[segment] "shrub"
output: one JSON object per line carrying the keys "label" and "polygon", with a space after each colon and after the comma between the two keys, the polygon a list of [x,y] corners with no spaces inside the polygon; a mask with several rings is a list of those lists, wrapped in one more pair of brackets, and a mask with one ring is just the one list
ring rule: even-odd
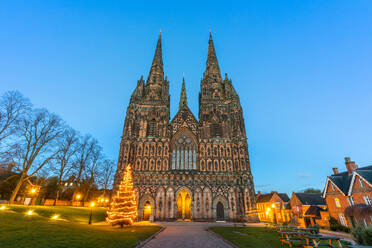
{"label": "shrub", "polygon": [[335,231],[350,232],[350,228],[344,226],[339,223],[335,218],[331,217],[330,218],[329,222],[330,224],[330,229],[331,231]]}
{"label": "shrub", "polygon": [[365,228],[364,229],[362,233],[363,244],[366,245],[372,245],[372,226],[369,226]]}
{"label": "shrub", "polygon": [[364,243],[363,240],[363,236],[364,228],[362,227],[355,227],[354,229],[353,227],[352,234],[353,236],[355,241],[359,244],[363,244]]}

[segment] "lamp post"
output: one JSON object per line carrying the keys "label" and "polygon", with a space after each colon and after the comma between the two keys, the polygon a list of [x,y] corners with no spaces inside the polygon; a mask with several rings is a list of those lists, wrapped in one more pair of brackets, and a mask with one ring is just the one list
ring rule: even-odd
{"label": "lamp post", "polygon": [[32,196],[31,205],[35,205],[35,202],[37,197],[39,193],[38,187],[36,186],[37,187],[32,187],[30,191],[30,195]]}
{"label": "lamp post", "polygon": [[93,202],[91,203],[90,204],[91,210],[88,224],[90,225],[92,222],[93,206],[94,208],[95,203]]}
{"label": "lamp post", "polygon": [[273,203],[271,207],[272,207],[273,215],[273,220],[274,224],[277,224],[276,215],[276,210],[275,212],[276,208],[276,205]]}

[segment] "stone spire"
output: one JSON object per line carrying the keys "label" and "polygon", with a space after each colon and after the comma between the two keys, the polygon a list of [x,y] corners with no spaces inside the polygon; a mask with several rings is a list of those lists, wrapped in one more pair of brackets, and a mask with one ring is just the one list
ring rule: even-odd
{"label": "stone spire", "polygon": [[147,84],[160,83],[162,82],[164,78],[163,63],[162,56],[161,37],[161,31],[160,31],[158,40],[156,48],[155,53],[149,75],[147,80]]}
{"label": "stone spire", "polygon": [[214,46],[211,31],[210,33],[208,49],[208,53],[206,65],[206,70],[204,75],[205,79],[209,77],[218,79],[219,82],[223,82],[222,81],[221,75],[219,67],[215,50]]}
{"label": "stone spire", "polygon": [[186,95],[185,80],[183,76],[183,80],[181,93],[179,105],[179,110],[186,108],[188,106],[187,103],[187,97]]}

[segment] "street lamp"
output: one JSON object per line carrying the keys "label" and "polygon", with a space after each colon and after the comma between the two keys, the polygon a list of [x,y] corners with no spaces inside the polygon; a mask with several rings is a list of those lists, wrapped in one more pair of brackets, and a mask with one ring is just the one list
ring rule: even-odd
{"label": "street lamp", "polygon": [[90,225],[92,222],[93,207],[95,206],[95,203],[93,202],[90,203],[91,210],[88,224]]}
{"label": "street lamp", "polygon": [[273,220],[274,224],[277,224],[276,217],[276,210],[275,212],[276,208],[276,205],[273,203],[271,207],[272,207],[273,213]]}
{"label": "street lamp", "polygon": [[81,196],[80,194],[77,194],[76,197],[77,200],[80,200]]}

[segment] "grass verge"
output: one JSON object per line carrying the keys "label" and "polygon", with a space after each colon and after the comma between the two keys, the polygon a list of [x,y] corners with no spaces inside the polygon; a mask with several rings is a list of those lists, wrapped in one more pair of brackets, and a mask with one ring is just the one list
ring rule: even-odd
{"label": "grass verge", "polygon": [[[31,248],[58,247],[56,248],[100,247],[104,248],[129,247],[134,247],[140,242],[146,239],[159,230],[160,226],[136,226],[126,227],[122,229],[118,228],[114,228],[108,225],[90,225],[86,224],[89,217],[89,213],[90,209],[65,207],[32,207],[37,214],[29,216],[25,214],[27,208],[23,206],[9,206],[9,209],[0,211],[0,247],[5,248],[19,248],[17,247]],[[101,211],[97,210],[95,221],[103,221],[106,209]],[[54,220],[49,217],[55,214],[60,214],[66,221],[58,220]]]}

